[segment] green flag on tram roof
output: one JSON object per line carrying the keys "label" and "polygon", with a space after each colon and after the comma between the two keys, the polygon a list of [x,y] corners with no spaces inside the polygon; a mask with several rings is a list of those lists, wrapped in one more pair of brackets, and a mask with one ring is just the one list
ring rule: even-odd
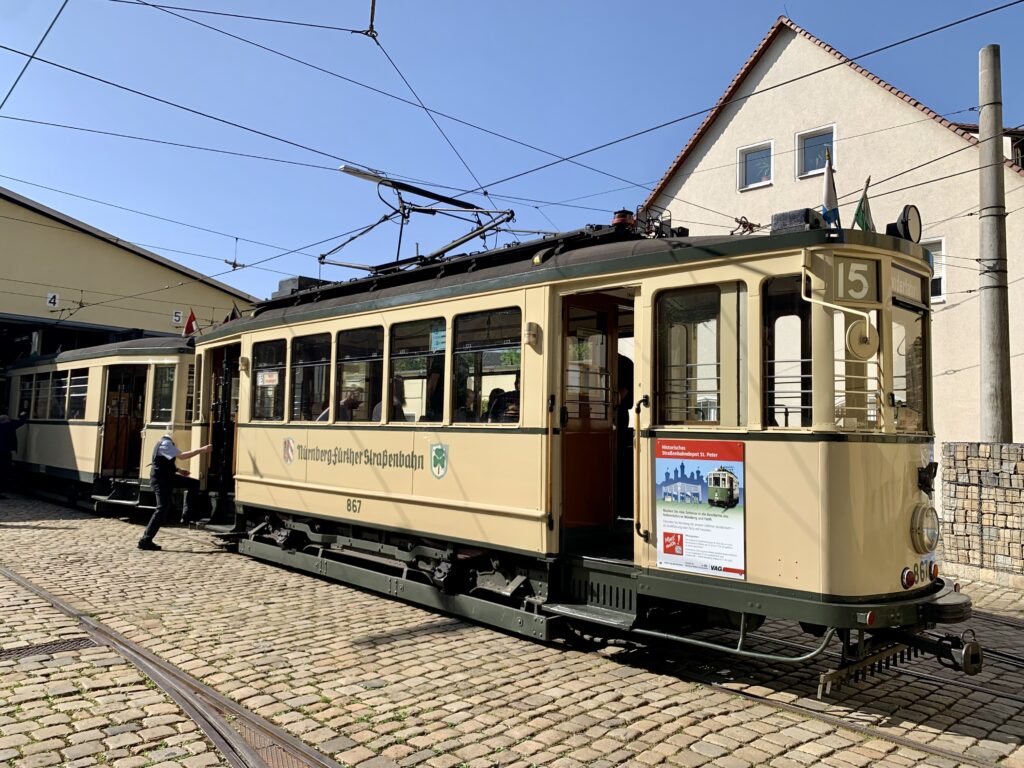
{"label": "green flag on tram roof", "polygon": [[859,227],[865,231],[875,231],[875,227],[872,216],[867,192],[870,182],[870,175],[866,181],[862,195],[856,209],[854,217],[854,225]]}

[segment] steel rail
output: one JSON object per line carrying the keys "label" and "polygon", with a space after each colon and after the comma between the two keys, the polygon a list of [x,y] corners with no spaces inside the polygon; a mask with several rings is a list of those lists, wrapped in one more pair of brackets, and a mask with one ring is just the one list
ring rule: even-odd
{"label": "steel rail", "polygon": [[975,611],[970,620],[973,621],[980,621],[998,624],[1020,629],[1024,629],[1024,620],[1000,616],[988,613],[983,614]]}
{"label": "steel rail", "polygon": [[14,571],[0,565],[0,574],[44,600],[61,612],[77,620],[86,632],[102,644],[110,646],[135,666],[170,696],[210,739],[233,768],[271,768],[263,758],[230,723],[228,718],[242,722],[252,730],[266,737],[276,747],[310,768],[343,768],[340,764],[321,754],[287,732],[270,723],[239,704],[217,692],[153,653],[89,616]]}
{"label": "steel rail", "polygon": [[[1017,703],[1024,704],[1024,696],[1002,691],[962,679],[954,679],[896,665],[889,667],[885,667],[885,671],[893,672],[899,675],[909,676],[940,683],[944,685],[953,685],[965,688],[972,691],[988,694],[999,698]],[[748,638],[796,649],[810,650],[810,647],[794,641],[767,637],[763,635],[749,635]],[[993,653],[998,660],[1000,652],[985,648],[986,662]],[[830,651],[823,654],[832,657],[837,657],[841,655]]]}
{"label": "steel rail", "polygon": [[971,757],[963,753],[929,744],[882,730],[875,726],[861,724],[837,715],[833,715],[794,703],[781,701],[746,690],[734,688],[704,675],[687,672],[688,677],[698,681],[714,690],[778,709],[792,714],[796,714],[874,739],[887,742],[952,761],[957,765],[970,765],[979,768],[998,768],[1000,762]]}

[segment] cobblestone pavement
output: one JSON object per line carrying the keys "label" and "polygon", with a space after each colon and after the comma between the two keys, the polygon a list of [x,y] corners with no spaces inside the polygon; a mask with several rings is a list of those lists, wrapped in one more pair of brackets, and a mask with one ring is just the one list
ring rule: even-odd
{"label": "cobblestone pavement", "polygon": [[[796,670],[739,664],[726,656],[666,662],[650,652],[623,650],[585,652],[532,642],[299,573],[222,552],[205,531],[165,528],[159,537],[163,553],[137,551],[138,527],[30,500],[0,501],[0,562],[35,583],[347,765],[374,768],[397,766],[633,766],[833,766],[994,765],[1024,768],[1024,703],[961,687],[959,677],[940,684],[885,673],[878,682],[852,685],[821,703],[813,698],[818,668]],[[11,765],[205,765],[213,753],[175,706],[107,648],[95,647],[0,663],[0,750]],[[74,624],[10,582],[0,579],[0,648],[83,637]],[[978,583],[969,588],[981,610],[1024,619],[1021,594]],[[977,622],[984,644],[1024,654],[1021,629]],[[694,681],[691,670],[714,673],[732,687],[769,697],[770,701],[753,701]],[[998,667],[988,676],[1021,699],[1024,684],[1019,671]],[[846,720],[847,728],[809,714],[782,711],[772,702],[794,702]],[[885,735],[909,737],[923,745],[920,751],[886,741]],[[929,745],[963,756],[957,761],[927,753]],[[69,756],[66,751],[84,743],[98,750]],[[871,736],[855,731],[854,724],[877,727]],[[152,729],[163,729],[159,742],[148,748]],[[914,667],[941,674],[939,667],[920,661]]]}
{"label": "cobblestone pavement", "polygon": [[[148,766],[196,768],[225,765],[202,734],[171,700],[111,649],[93,644],[74,620],[60,613],[47,603],[9,581],[0,578],[0,764],[28,768],[59,765],[74,768],[104,764],[125,768]],[[7,527],[0,521],[0,553],[10,545]]]}

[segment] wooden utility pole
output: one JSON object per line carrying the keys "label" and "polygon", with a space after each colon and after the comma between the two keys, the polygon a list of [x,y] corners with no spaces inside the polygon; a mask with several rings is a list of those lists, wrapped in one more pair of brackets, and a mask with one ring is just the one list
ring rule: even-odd
{"label": "wooden utility pole", "polygon": [[1012,442],[1011,374],[1010,369],[1004,171],[1000,47],[993,44],[981,49],[979,59],[979,148],[980,192],[979,228],[980,232],[979,256],[980,338],[980,372],[981,442]]}

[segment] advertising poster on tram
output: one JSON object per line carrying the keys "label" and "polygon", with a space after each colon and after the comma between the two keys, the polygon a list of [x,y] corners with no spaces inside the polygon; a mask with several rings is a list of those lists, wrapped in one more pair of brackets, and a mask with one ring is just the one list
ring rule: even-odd
{"label": "advertising poster on tram", "polygon": [[744,447],[743,442],[698,440],[657,439],[654,482],[657,535],[657,567],[691,573],[745,580],[745,502]]}

